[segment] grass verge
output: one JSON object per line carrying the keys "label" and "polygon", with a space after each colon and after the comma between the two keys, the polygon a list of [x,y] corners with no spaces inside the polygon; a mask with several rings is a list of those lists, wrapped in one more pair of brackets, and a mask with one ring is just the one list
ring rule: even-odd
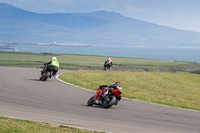
{"label": "grass verge", "polygon": [[179,73],[157,72],[139,72],[117,71],[101,71],[95,70],[97,71],[88,71],[68,72],[61,75],[58,77],[65,81],[79,86],[93,90],[97,89],[99,85],[106,84],[112,84],[117,81],[121,82],[123,89],[123,97],[140,100],[148,102],[157,103],[171,106],[178,107],[200,111],[200,97],[199,99],[200,91],[200,85],[199,78],[200,80],[200,75],[196,74],[186,73]]}
{"label": "grass verge", "polygon": [[[102,70],[103,68],[104,62],[107,58],[108,57],[98,56],[93,56],[75,55],[57,54],[37,53],[15,52],[4,52],[0,51],[0,66],[6,66],[27,67],[43,67],[43,63],[50,61],[53,56],[57,57],[60,63],[60,67],[64,69],[73,70],[83,69],[86,70]],[[114,57],[112,58],[114,65],[113,70],[132,71],[156,71],[171,72],[175,72],[179,71],[184,72],[194,72],[199,71],[200,73],[200,63],[187,62],[171,61],[150,60],[144,59],[126,58]]]}
{"label": "grass verge", "polygon": [[0,116],[0,132],[3,133],[12,133],[16,132],[17,133],[98,133],[100,132],[87,130],[81,129],[79,129],[71,127],[60,125],[55,125],[46,123],[34,122],[33,121],[17,119],[5,117],[4,116]]}

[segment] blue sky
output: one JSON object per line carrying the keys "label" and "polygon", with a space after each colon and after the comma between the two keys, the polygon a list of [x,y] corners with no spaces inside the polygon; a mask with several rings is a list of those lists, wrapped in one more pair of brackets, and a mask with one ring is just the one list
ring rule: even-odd
{"label": "blue sky", "polygon": [[146,21],[175,28],[179,29],[196,31],[200,32],[200,0],[0,0],[0,3],[6,3],[11,4],[19,8],[30,11],[38,13],[85,13],[97,11],[101,10],[120,13],[122,15]]}

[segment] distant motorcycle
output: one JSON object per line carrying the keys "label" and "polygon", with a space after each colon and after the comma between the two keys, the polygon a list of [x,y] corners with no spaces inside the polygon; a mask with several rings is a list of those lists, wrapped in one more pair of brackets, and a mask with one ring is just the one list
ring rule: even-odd
{"label": "distant motorcycle", "polygon": [[[52,76],[53,70],[54,70],[53,66],[51,66],[45,71],[42,70],[41,73],[40,80],[45,81],[49,78],[53,77]],[[46,67],[48,66],[43,66]]]}
{"label": "distant motorcycle", "polygon": [[110,71],[112,67],[111,64],[107,63],[104,65],[104,70]]}
{"label": "distant motorcycle", "polygon": [[[93,104],[97,105],[102,106],[105,108],[109,108],[113,106],[113,105],[117,105],[120,99],[121,99],[122,89],[112,89],[108,87],[104,89],[106,90],[105,93],[102,95],[98,95],[102,93],[102,91],[99,87],[97,90],[94,96],[93,96],[88,100],[87,104],[88,106],[92,106]],[[97,103],[96,104],[96,100],[98,96],[101,98],[101,102]]]}

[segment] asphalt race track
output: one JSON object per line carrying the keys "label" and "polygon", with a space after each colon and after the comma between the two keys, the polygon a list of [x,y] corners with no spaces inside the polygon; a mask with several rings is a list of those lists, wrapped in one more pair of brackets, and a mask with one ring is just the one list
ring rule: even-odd
{"label": "asphalt race track", "polygon": [[[122,99],[117,106],[107,109],[95,106],[91,107],[86,106],[87,100],[95,93],[93,92],[61,82],[54,77],[44,82],[39,80],[40,73],[40,69],[26,68],[0,67],[0,115],[13,117],[42,122],[46,122],[56,124],[66,125],[80,128],[117,133],[200,133],[200,111],[194,111],[147,103],[134,100]],[[59,74],[63,72],[65,71],[59,71]],[[97,89],[98,85],[93,87]]]}

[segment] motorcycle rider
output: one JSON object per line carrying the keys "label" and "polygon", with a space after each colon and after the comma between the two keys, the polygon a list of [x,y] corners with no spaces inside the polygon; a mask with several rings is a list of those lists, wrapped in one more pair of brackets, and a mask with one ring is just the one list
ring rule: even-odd
{"label": "motorcycle rider", "polygon": [[[122,90],[122,85],[121,87],[120,82],[116,82],[112,85],[101,85],[98,87],[102,90],[101,91],[97,91],[95,95],[95,103],[98,104],[102,104],[102,102],[103,96],[106,91],[112,91],[112,88],[118,90],[118,89]],[[117,96],[117,102],[115,104],[116,106],[118,103],[118,101],[122,100],[121,99],[121,94],[118,98]]]}
{"label": "motorcycle rider", "polygon": [[106,66],[112,67],[113,65],[113,63],[110,57],[105,61],[104,66],[104,70],[106,70]]}
{"label": "motorcycle rider", "polygon": [[[53,67],[53,74],[51,75],[55,76],[58,71],[59,67],[59,63],[56,57],[52,57],[52,60],[46,63],[43,64],[45,65],[42,72],[46,72],[50,67]],[[50,78],[51,78],[51,77],[50,76]]]}

